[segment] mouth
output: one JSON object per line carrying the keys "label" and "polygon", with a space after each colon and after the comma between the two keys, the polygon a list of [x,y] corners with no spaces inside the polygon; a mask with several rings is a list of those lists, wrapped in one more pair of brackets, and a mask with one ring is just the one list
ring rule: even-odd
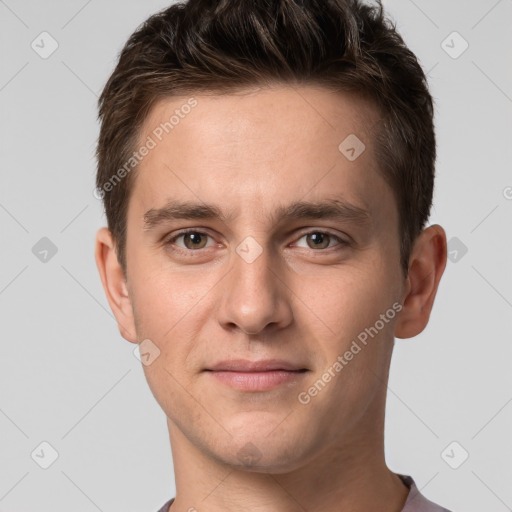
{"label": "mouth", "polygon": [[239,391],[254,392],[268,391],[284,385],[292,385],[298,382],[309,370],[301,366],[286,361],[278,360],[262,360],[258,361],[240,360],[222,361],[204,371],[208,373],[217,381]]}

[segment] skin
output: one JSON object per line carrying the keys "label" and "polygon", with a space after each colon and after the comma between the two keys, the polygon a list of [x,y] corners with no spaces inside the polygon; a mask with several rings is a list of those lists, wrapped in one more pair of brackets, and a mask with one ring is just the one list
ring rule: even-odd
{"label": "skin", "polygon": [[[107,227],[97,233],[96,259],[105,292],[123,337],[134,344],[148,338],[161,352],[144,370],[151,391],[166,414],[176,477],[176,499],[171,511],[368,511],[399,512],[404,504],[409,490],[387,466],[384,456],[384,417],[388,374],[394,339],[413,337],[426,327],[446,260],[446,235],[438,224],[424,229],[414,243],[407,277],[400,266],[398,215],[393,193],[378,171],[371,130],[378,120],[377,110],[363,99],[310,85],[298,87],[278,85],[223,95],[194,95],[199,104],[142,160],[137,169],[127,215],[127,269],[126,280],[116,258],[115,244]],[[228,359],[284,359],[308,370],[292,381],[268,391],[239,391],[217,380],[205,368]],[[309,389],[365,329],[373,325],[395,303],[403,307],[308,404],[299,403],[298,394]],[[331,199],[343,201],[368,212],[366,219],[311,218],[285,219],[276,217],[278,208],[296,201],[322,202]],[[144,213],[165,206],[169,200],[214,204],[230,219],[170,219],[150,230],[144,229]],[[162,99],[150,112],[141,133],[141,142],[189,98]],[[355,134],[367,147],[355,161],[349,161],[337,147],[350,134]],[[249,264],[235,250],[248,235],[258,242],[262,253]],[[167,241],[185,227],[204,234],[198,249],[187,236]],[[310,233],[329,233],[318,249]]]}

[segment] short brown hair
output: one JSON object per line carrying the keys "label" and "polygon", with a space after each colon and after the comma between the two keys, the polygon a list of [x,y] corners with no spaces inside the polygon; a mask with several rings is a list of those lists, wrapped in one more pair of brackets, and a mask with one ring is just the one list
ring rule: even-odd
{"label": "short brown hair", "polygon": [[209,91],[222,94],[273,83],[319,85],[339,91],[350,91],[371,99],[378,107],[382,115],[375,141],[379,168],[394,193],[399,213],[401,263],[406,274],[412,244],[428,219],[432,201],[436,150],[433,120],[433,103],[424,74],[415,56],[406,46],[395,26],[384,14],[380,0],[372,6],[357,0],[191,0],[174,4],[149,18],[131,35],[121,52],[116,68],[106,83],[98,102],[101,125],[96,154],[98,162],[96,186],[103,198],[108,226],[113,235],[120,264],[126,276],[126,235],[127,209],[136,171],[129,173],[107,191],[105,186],[133,153],[143,124],[152,106],[161,98]]}

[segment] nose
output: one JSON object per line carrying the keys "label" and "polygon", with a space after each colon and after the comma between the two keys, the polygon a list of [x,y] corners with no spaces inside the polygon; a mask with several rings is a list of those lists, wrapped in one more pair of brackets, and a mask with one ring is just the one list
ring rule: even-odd
{"label": "nose", "polygon": [[282,269],[269,250],[264,249],[254,261],[247,260],[235,253],[232,258],[232,268],[223,281],[222,294],[218,309],[218,320],[225,329],[232,330],[237,328],[249,335],[255,335],[275,329],[284,328],[292,322],[293,316],[290,299],[291,292],[286,285]]}

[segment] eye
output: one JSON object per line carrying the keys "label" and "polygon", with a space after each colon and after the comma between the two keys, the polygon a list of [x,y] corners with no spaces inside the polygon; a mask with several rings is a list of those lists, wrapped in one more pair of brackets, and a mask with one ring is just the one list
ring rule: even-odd
{"label": "eye", "polygon": [[[167,240],[166,244],[176,244],[179,248],[191,250],[202,249],[207,247],[207,240],[209,237],[209,235],[203,232],[190,230],[192,231],[185,231],[177,234]],[[178,239],[183,239],[183,244],[177,243]]]}
{"label": "eye", "polygon": [[[341,238],[329,233],[320,231],[313,231],[303,235],[299,240],[306,239],[306,245],[301,245],[298,241],[296,245],[300,247],[304,247],[314,249],[324,249],[332,247],[338,245],[345,246],[349,243],[341,239]],[[337,242],[337,244],[333,244],[330,242]]]}

